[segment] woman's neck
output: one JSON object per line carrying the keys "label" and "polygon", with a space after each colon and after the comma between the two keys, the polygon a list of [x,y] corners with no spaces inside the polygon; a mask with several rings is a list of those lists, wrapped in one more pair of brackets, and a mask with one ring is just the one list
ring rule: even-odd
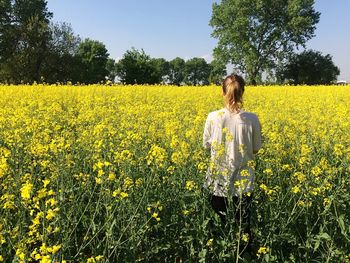
{"label": "woman's neck", "polygon": [[240,108],[233,109],[233,112],[232,109],[228,106],[230,105],[226,105],[225,107],[229,112],[233,114],[237,114],[241,112],[243,110]]}

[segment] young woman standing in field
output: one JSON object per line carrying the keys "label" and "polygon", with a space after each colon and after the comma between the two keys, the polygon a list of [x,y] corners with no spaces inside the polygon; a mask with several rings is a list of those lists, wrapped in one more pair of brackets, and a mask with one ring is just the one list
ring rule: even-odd
{"label": "young woman standing in field", "polygon": [[258,117],[254,114],[243,110],[243,96],[245,83],[243,78],[238,75],[229,75],[223,82],[222,89],[225,105],[223,109],[209,113],[205,125],[203,136],[203,146],[211,151],[211,160],[206,179],[205,186],[211,193],[210,202],[213,209],[220,217],[223,224],[226,224],[226,215],[228,206],[231,202],[236,207],[235,212],[235,221],[242,226],[244,233],[248,234],[251,242],[250,219],[250,209],[252,198],[252,192],[254,188],[254,156],[261,147],[262,142],[261,135],[261,126]]}

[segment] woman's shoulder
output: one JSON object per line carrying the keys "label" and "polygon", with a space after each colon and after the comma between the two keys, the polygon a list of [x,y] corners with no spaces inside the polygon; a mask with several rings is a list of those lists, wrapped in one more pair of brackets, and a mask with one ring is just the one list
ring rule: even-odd
{"label": "woman's shoulder", "polygon": [[259,121],[259,119],[257,115],[258,114],[252,113],[254,112],[242,111],[240,115],[242,116],[240,117],[251,119],[249,120],[255,121]]}
{"label": "woman's shoulder", "polygon": [[208,119],[212,119],[211,120],[222,118],[222,117],[225,113],[225,111],[226,113],[225,108],[221,109],[218,110],[214,111],[213,111],[208,114]]}

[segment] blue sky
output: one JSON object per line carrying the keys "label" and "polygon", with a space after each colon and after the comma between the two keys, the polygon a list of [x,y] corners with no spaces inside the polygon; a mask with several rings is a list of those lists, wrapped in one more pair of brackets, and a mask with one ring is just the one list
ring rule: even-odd
{"label": "blue sky", "polygon": [[[194,57],[202,57],[210,60],[213,49],[218,41],[210,36],[212,29],[208,24],[211,16],[212,3],[216,0],[87,0],[48,0],[48,8],[54,15],[53,20],[57,22],[66,22],[70,23],[75,33],[82,38],[89,38],[103,42],[106,46],[112,58],[118,59],[122,57],[124,53],[132,47],[143,50],[152,57],[161,57],[170,60],[178,56],[187,59]],[[349,28],[350,0],[315,0],[315,9],[321,13],[321,17],[315,32],[316,36],[307,43],[307,48],[320,51],[324,54],[330,54],[333,58],[334,63],[340,68],[341,73],[338,79],[350,81],[350,32]]]}

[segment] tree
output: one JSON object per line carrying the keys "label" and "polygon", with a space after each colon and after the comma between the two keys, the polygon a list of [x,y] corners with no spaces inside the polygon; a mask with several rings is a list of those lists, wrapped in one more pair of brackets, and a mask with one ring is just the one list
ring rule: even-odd
{"label": "tree", "polygon": [[1,0],[0,3],[0,82],[2,81],[9,82],[10,78],[10,71],[8,67],[8,62],[14,51],[13,50],[14,47],[12,38],[13,36],[13,28],[11,16],[12,16],[12,7],[11,0]]}
{"label": "tree", "polygon": [[81,41],[80,37],[75,35],[73,30],[70,24],[64,22],[62,23],[58,23],[52,24],[50,25],[51,39],[50,43],[51,45],[51,49],[55,51],[57,53],[61,55],[65,54],[74,55],[77,53],[79,45],[80,45]]}
{"label": "tree", "polygon": [[44,67],[43,72],[44,80],[49,83],[60,82],[64,82],[71,81],[75,82],[78,80],[79,72],[82,66],[79,60],[75,56],[78,50],[81,41],[80,37],[75,35],[72,28],[70,24],[64,23],[50,24],[51,38],[49,44],[49,50],[44,62]]}
{"label": "tree", "polygon": [[11,1],[9,0],[1,0],[0,3],[0,63],[4,61],[6,57],[10,55],[9,48],[12,47],[9,42],[10,42],[11,21],[13,20],[11,19],[12,13],[12,8]]}
{"label": "tree", "polygon": [[189,59],[185,64],[185,83],[189,85],[197,85],[202,84],[200,85],[205,85],[209,84],[209,77],[211,69],[209,64],[206,62],[204,58],[200,58],[194,57],[196,58]]}
{"label": "tree", "polygon": [[182,58],[178,57],[176,57],[176,58],[170,61],[169,64],[169,84],[176,85],[182,85],[180,84],[184,81],[185,75],[185,62]]}
{"label": "tree", "polygon": [[337,76],[341,73],[338,67],[333,64],[332,57],[328,54],[324,56],[320,52],[311,50],[306,50],[299,54],[295,54],[291,57],[287,63],[278,73],[279,77],[282,81],[286,80],[294,84],[305,84],[309,85],[322,84],[329,84],[337,79]]}
{"label": "tree", "polygon": [[81,42],[78,48],[76,56],[80,61],[82,65],[82,69],[80,77],[80,82],[87,83],[97,83],[101,81],[105,81],[108,74],[107,67],[107,63],[109,55],[105,45],[101,42],[94,40],[86,39],[82,42]]}
{"label": "tree", "polygon": [[225,64],[216,60],[213,60],[210,64],[210,69],[209,82],[218,85],[220,85],[223,79],[227,73]]}
{"label": "tree", "polygon": [[110,82],[114,83],[117,75],[117,68],[115,60],[111,58],[108,58],[106,66],[106,69],[108,73],[107,78],[107,80],[112,81]]}
{"label": "tree", "polygon": [[155,64],[157,68],[160,73],[163,84],[164,83],[168,82],[169,78],[170,68],[170,63],[163,58],[157,58],[153,59]]}
{"label": "tree", "polygon": [[214,57],[227,63],[231,63],[247,75],[248,81],[255,85],[257,80],[264,70],[275,67],[277,61],[283,60],[292,52],[295,47],[304,46],[306,41],[313,37],[315,28],[315,24],[319,21],[320,13],[315,11],[313,7],[315,1],[311,0],[292,0],[288,1],[282,0],[222,0],[221,2],[213,4],[213,10],[210,24],[213,28],[212,36],[218,39],[218,43],[214,51]]}
{"label": "tree", "polygon": [[47,54],[50,37],[49,22],[53,14],[47,10],[47,1],[43,0],[15,0],[17,1],[2,0],[0,4],[1,9],[0,14],[0,50],[2,55],[0,59],[1,75],[1,79],[7,82],[12,82],[17,83],[21,81],[27,82],[40,81],[43,67],[43,62]]}
{"label": "tree", "polygon": [[144,52],[144,50],[139,51],[133,47],[131,50],[126,51],[121,60],[117,64],[117,74],[121,81],[126,84],[155,84],[161,82],[161,73],[157,65],[155,60],[154,60]]}

